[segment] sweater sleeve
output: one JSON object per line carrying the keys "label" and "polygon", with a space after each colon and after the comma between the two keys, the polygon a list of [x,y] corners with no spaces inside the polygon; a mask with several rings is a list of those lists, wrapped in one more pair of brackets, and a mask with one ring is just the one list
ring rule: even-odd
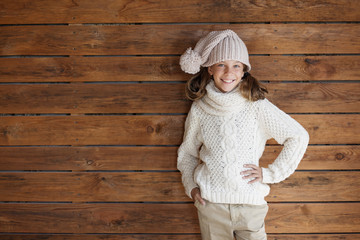
{"label": "sweater sleeve", "polygon": [[185,190],[186,194],[191,198],[191,190],[198,186],[194,181],[193,173],[195,169],[199,163],[199,150],[203,142],[200,139],[200,129],[199,120],[195,111],[196,106],[194,102],[185,121],[185,127],[183,141],[178,150],[177,167],[180,171],[182,175],[182,180]]}
{"label": "sweater sleeve", "polygon": [[260,114],[262,119],[262,123],[268,139],[273,138],[279,143],[283,145],[283,149],[273,163],[266,168],[262,168],[263,176],[263,183],[277,183],[283,181],[293,173],[297,167],[305,152],[309,141],[309,133],[296,121],[287,114],[278,108],[266,99],[263,100],[261,100],[260,109]]}

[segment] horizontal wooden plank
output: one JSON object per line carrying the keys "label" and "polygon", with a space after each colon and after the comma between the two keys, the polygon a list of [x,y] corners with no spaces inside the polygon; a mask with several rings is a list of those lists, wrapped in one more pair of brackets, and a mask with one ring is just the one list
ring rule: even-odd
{"label": "horizontal wooden plank", "polygon": [[[359,158],[360,150],[360,146],[338,146],[308,146],[305,154],[298,167],[299,170],[356,170],[360,169],[360,163]],[[266,167],[267,165],[271,163],[280,152],[282,148],[273,146],[267,146],[264,153],[263,157],[261,159],[262,166]]]}
{"label": "horizontal wooden plank", "polygon": [[0,209],[0,232],[43,233],[145,233],[198,233],[197,218],[193,204],[1,204]]}
{"label": "horizontal wooden plank", "polygon": [[[0,231],[10,233],[101,233],[199,233],[199,228],[195,208],[192,204],[27,204],[0,204]],[[272,203],[269,207],[269,211],[266,221],[266,228],[268,233],[350,233],[357,233],[360,222],[360,203],[319,203],[298,204],[294,203],[284,204]]]}
{"label": "horizontal wooden plank", "polygon": [[181,54],[190,46],[194,47],[197,41],[211,30],[218,30],[230,28],[237,32],[247,45],[250,54],[355,54],[360,53],[360,44],[357,40],[360,36],[360,24],[245,24],[239,25],[218,24],[214,25],[113,25],[102,26],[98,25],[66,26],[62,25],[12,26],[1,26],[0,41],[1,56],[14,55],[148,55]]}
{"label": "horizontal wooden plank", "polygon": [[[0,145],[6,146],[13,145],[179,145],[182,141],[185,116],[171,115],[136,115],[132,116],[6,116],[0,118]],[[360,123],[358,114],[300,114],[302,115],[291,115],[308,130],[311,144],[359,144],[359,139]],[[270,141],[271,145],[276,143],[274,141]]]}
{"label": "horizontal wooden plank", "polygon": [[149,116],[52,116],[30,117],[2,117],[0,120],[1,129],[0,134],[0,145],[120,145],[172,145],[180,143],[183,133],[183,127],[185,116],[167,116],[151,115]]}
{"label": "horizontal wooden plank", "polygon": [[[73,57],[43,57],[21,58],[0,58],[0,82],[81,82],[86,81],[90,82],[133,81],[187,81],[191,76],[182,72],[179,63],[179,57],[81,57],[75,56]],[[324,80],[328,81],[337,80],[360,80],[360,74],[358,70],[360,67],[360,56],[250,56],[252,68],[251,72],[258,80],[269,81],[301,81]]]}
{"label": "horizontal wooden plank", "polygon": [[[271,81],[318,81],[322,80],[326,81],[337,80],[356,80],[360,79],[360,72],[357,70],[360,66],[360,56],[250,56],[251,66],[252,64],[251,74],[260,80]],[[343,66],[343,64],[347,64],[349,62],[349,66]]]}
{"label": "horizontal wooden plank", "polygon": [[[94,235],[88,234],[80,234],[82,235],[74,234],[17,234],[0,234],[0,238],[3,240],[86,240],[146,240],[201,240],[201,234],[174,234],[168,235],[160,234],[162,235],[152,234],[133,234],[135,235],[127,234],[98,234]],[[360,238],[360,234],[268,234],[268,240],[340,240],[357,240]]]}
{"label": "horizontal wooden plank", "polygon": [[81,57],[75,56],[73,57],[42,57],[20,58],[0,58],[0,82],[80,82],[84,81],[97,82],[126,81],[186,81],[190,76],[181,71],[179,63],[179,57],[87,57]]}
{"label": "horizontal wooden plank", "polygon": [[[7,201],[64,202],[140,202],[144,201],[149,202],[170,202],[191,201],[185,194],[182,186],[180,173],[176,172],[151,172],[135,173],[137,172],[107,173],[90,172],[84,173],[73,173],[69,172],[63,173],[23,173],[0,173],[0,201]],[[280,183],[271,186],[271,193],[266,199],[270,202],[323,202],[360,201],[360,172],[296,172],[288,179]]]}
{"label": "horizontal wooden plank", "polygon": [[[335,115],[331,116],[331,115],[294,115],[293,117],[305,127],[309,134],[311,139],[309,144],[357,144],[359,140],[360,133],[357,125],[360,124],[359,115]],[[349,134],[350,136],[346,136]]]}
{"label": "horizontal wooden plank", "polygon": [[270,195],[265,199],[270,202],[303,202],[340,201],[360,201],[360,183],[359,172],[295,172],[291,177],[278,184],[271,185],[271,190]]}
{"label": "horizontal wooden plank", "polygon": [[[0,147],[0,170],[5,171],[42,170],[60,171],[73,170],[77,171],[86,170],[176,170],[177,147]],[[300,170],[360,170],[360,160],[359,162],[360,149],[360,145],[350,145],[342,146],[335,145],[333,146],[308,146],[307,150],[298,168]],[[267,146],[261,159],[261,165],[265,167],[274,160],[282,149],[280,146]]]}
{"label": "horizontal wooden plank", "polygon": [[[333,204],[329,203],[329,204],[322,203],[320,204],[270,204],[270,207],[268,215],[266,219],[267,228],[267,232],[272,233],[276,233],[280,230],[281,232],[298,233],[343,233],[354,231],[352,224],[357,225],[355,228],[358,233],[359,218],[357,216],[360,209],[359,203]],[[333,223],[339,221],[337,227]],[[322,227],[317,224],[327,224]],[[345,209],[347,208],[351,208],[347,211]],[[282,221],[278,221],[280,217]],[[344,219],[343,223],[340,219]],[[329,219],[335,220],[333,222]],[[352,223],[348,222],[352,220]]]}
{"label": "horizontal wooden plank", "polygon": [[185,84],[163,84],[158,84],[70,84],[60,85],[56,84],[44,85],[19,85],[15,87],[12,85],[0,85],[0,112],[11,113],[185,113],[189,111],[191,102],[185,99]]}
{"label": "horizontal wooden plank", "polygon": [[[6,173],[0,174],[0,201],[20,201],[14,199],[23,199],[21,201],[64,202],[68,201],[73,202],[138,202],[147,201],[158,202],[187,201],[191,200],[184,194],[184,189],[181,183],[181,178],[179,172],[145,173],[123,172],[125,173],[27,173]],[[16,189],[11,190],[14,186]]]}
{"label": "horizontal wooden plank", "polygon": [[[0,147],[0,154],[1,158],[0,165],[0,170],[90,170],[176,170],[177,147]],[[348,154],[344,154],[345,159],[351,158]],[[351,149],[349,153],[353,152]]]}
{"label": "horizontal wooden plank", "polygon": [[[55,84],[45,85],[41,84],[29,85],[0,85],[0,113],[86,113],[188,113],[191,102],[186,100],[185,95],[185,84],[151,84],[69,84],[61,85]],[[286,112],[297,113],[337,113],[341,112],[346,113],[360,112],[360,83],[272,83],[266,85],[269,91],[268,97],[273,103]],[[291,101],[284,101],[284,99],[291,99]]]}
{"label": "horizontal wooden plank", "polygon": [[265,85],[269,89],[268,99],[278,106],[278,107],[286,112],[297,113],[314,113],[359,112],[360,108],[360,84],[328,83],[284,83],[278,84],[274,83],[270,83]]}
{"label": "horizontal wooden plank", "polygon": [[[225,1],[219,2],[214,0],[210,1],[193,1],[187,0],[175,3],[164,0],[145,3],[139,0],[130,2],[124,1],[115,1],[100,3],[91,0],[77,2],[57,1],[53,2],[39,1],[30,4],[23,0],[14,2],[9,0],[5,0],[2,4],[0,13],[0,24],[18,24],[65,23],[136,23],[201,22],[250,22],[291,21],[358,21],[360,17],[357,10],[360,6],[357,1],[345,0],[338,0],[290,2],[278,0],[269,2],[238,1]],[[207,14],[216,10],[216,14]]]}
{"label": "horizontal wooden plank", "polygon": [[167,235],[161,234],[118,234],[95,234],[97,235],[89,234],[82,234],[78,235],[74,234],[31,234],[30,235],[24,234],[0,234],[0,238],[3,240],[201,240],[200,234],[171,234]]}
{"label": "horizontal wooden plank", "polygon": [[291,234],[268,234],[268,240],[341,240],[355,240],[359,238],[360,234]]}

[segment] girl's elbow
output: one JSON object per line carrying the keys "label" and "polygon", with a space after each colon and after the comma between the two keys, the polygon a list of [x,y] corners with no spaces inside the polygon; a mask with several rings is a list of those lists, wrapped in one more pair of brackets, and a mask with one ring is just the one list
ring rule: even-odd
{"label": "girl's elbow", "polygon": [[299,146],[307,146],[309,143],[310,138],[308,133],[303,127],[300,132],[299,130],[295,135],[294,133],[294,136],[293,140],[295,140]]}
{"label": "girl's elbow", "polygon": [[301,137],[302,141],[308,145],[309,143],[310,137],[308,132],[304,129],[302,132]]}

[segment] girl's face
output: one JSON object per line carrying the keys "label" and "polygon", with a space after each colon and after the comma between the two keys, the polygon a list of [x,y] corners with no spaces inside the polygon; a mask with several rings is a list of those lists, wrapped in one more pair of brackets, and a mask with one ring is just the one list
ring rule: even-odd
{"label": "girl's face", "polygon": [[211,76],[213,76],[214,81],[217,88],[224,93],[233,90],[240,82],[244,74],[244,66],[241,62],[232,60],[225,60],[227,61],[220,62],[215,64],[208,68],[208,71]]}

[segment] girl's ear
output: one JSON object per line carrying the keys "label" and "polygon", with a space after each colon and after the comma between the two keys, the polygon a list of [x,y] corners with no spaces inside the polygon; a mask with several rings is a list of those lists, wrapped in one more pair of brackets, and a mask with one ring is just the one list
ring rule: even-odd
{"label": "girl's ear", "polygon": [[208,73],[209,73],[211,77],[213,74],[211,67],[206,68],[208,69]]}

